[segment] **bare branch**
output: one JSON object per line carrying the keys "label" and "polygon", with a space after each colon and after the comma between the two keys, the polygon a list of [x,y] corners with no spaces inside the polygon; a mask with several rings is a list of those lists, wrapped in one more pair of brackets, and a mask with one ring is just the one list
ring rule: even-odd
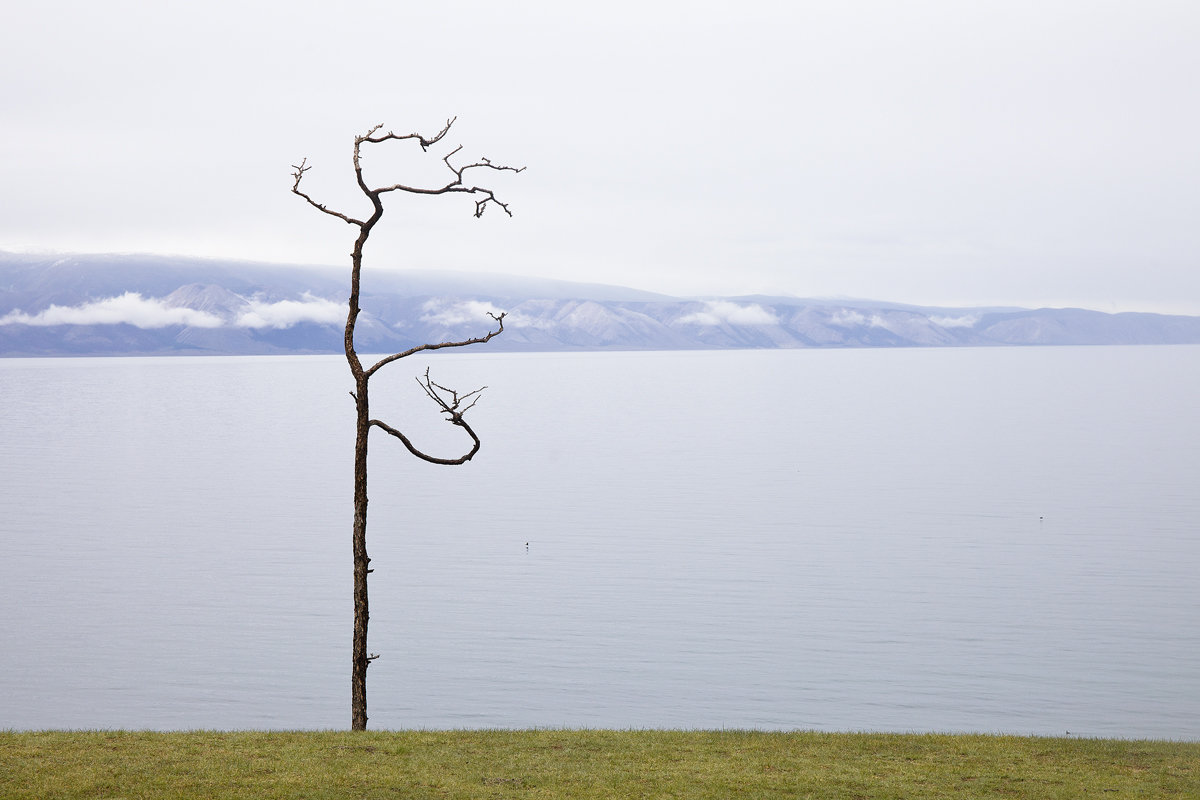
{"label": "bare branch", "polygon": [[497,200],[493,190],[477,186],[470,186],[465,183],[464,174],[470,169],[486,169],[498,172],[522,172],[526,168],[494,164],[487,157],[460,167],[454,166],[450,159],[463,149],[460,144],[443,157],[443,162],[454,176],[453,180],[439,187],[420,187],[399,183],[370,190],[362,179],[360,159],[361,147],[363,143],[377,144],[392,140],[416,139],[424,150],[437,143],[446,135],[456,118],[451,118],[438,134],[432,137],[425,137],[417,133],[399,135],[389,131],[387,134],[376,136],[376,132],[382,128],[382,124],[372,127],[366,134],[355,138],[353,161],[360,186],[376,205],[381,194],[398,191],[415,194],[436,195],[451,193],[486,194],[483,199],[476,201],[475,217],[481,217],[490,202],[500,206],[509,217],[513,216],[507,204]]}
{"label": "bare branch", "polygon": [[465,430],[471,438],[473,444],[469,452],[457,458],[441,458],[425,453],[416,447],[408,437],[398,430],[379,420],[372,419],[369,424],[379,428],[399,439],[412,454],[428,462],[443,465],[459,465],[471,460],[480,448],[482,442],[465,419],[465,415],[478,401],[486,386],[461,394],[457,391],[432,381],[428,366],[423,378],[416,379],[427,395],[440,407],[448,422]]}
{"label": "bare branch", "polygon": [[516,173],[524,171],[526,167],[515,167],[493,164],[490,159],[483,157],[478,161],[456,168],[450,164],[449,157],[459,151],[456,150],[443,159],[447,165],[456,175],[457,183],[463,187],[457,191],[473,194],[480,193],[487,195],[481,200],[476,201],[475,218],[481,217],[489,203],[496,203],[510,218],[512,214],[507,204],[498,200],[492,190],[475,186],[467,187],[463,183],[463,175],[467,170],[480,168],[500,172],[510,171]]}
{"label": "bare branch", "polygon": [[444,156],[442,160],[451,171],[456,173],[456,176],[461,179],[461,172],[455,169],[450,162],[450,158],[455,155],[463,149],[463,145],[459,145]]}
{"label": "bare branch", "polygon": [[306,165],[307,158],[304,158],[300,165],[292,165],[294,170],[293,176],[295,180],[292,188],[292,192],[306,200],[312,206],[322,212],[340,219],[348,223],[362,227],[364,223],[339,212],[331,210],[324,205],[316,202],[307,194],[299,190],[299,186],[305,172],[312,168]]}
{"label": "bare branch", "polygon": [[[418,382],[430,397],[442,407],[445,412],[452,415],[450,420],[454,421],[454,416],[460,416],[470,410],[478,400],[486,386],[460,395],[457,391],[430,381],[427,367],[424,384],[419,377]],[[469,398],[474,398],[467,406],[459,411],[459,406]],[[448,393],[451,397],[450,403],[446,401],[439,392]]]}
{"label": "bare branch", "polygon": [[385,135],[378,137],[373,137],[374,132],[382,128],[382,123],[371,129],[365,136],[357,137],[358,142],[367,141],[374,143],[379,143],[393,139],[397,140],[416,139],[424,151],[441,140],[446,135],[458,117],[447,120],[446,124],[440,132],[431,138],[427,138],[417,133],[398,135],[390,131]]}
{"label": "bare branch", "polygon": [[470,461],[480,448],[480,440],[471,427],[464,421],[456,423],[464,429],[470,436],[473,442],[471,450],[463,456],[451,459],[441,458],[427,454],[418,449],[403,433],[379,420],[373,419],[369,423],[383,430],[400,440],[411,454],[427,462],[442,465],[460,465]]}
{"label": "bare branch", "polygon": [[[432,399],[449,415],[448,420],[455,424],[461,424],[462,415],[473,407],[486,386],[471,391],[461,395],[455,390],[432,382],[429,375],[429,368],[425,370],[424,382],[420,378],[416,379],[427,395]],[[462,403],[472,397],[474,398],[466,408],[459,409]],[[449,395],[448,399],[443,395]]]}
{"label": "bare branch", "polygon": [[498,316],[489,312],[488,316],[492,317],[498,324],[496,330],[488,332],[485,336],[464,340],[421,345],[402,352],[387,356],[364,372],[368,378],[385,365],[420,352],[485,343],[504,331],[503,320],[508,312],[501,312]]}

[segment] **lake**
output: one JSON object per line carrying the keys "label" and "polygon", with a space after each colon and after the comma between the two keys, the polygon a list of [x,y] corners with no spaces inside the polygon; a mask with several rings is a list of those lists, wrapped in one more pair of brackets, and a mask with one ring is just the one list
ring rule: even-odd
{"label": "lake", "polygon": [[[1200,346],[1169,347],[987,348],[516,354],[458,351],[392,364],[372,382],[373,412],[429,448],[457,456],[463,433],[442,422],[413,379],[431,365],[434,380],[463,389],[490,386],[471,415],[484,447],[466,467],[439,467],[415,460],[388,436],[372,437],[368,544],[372,561],[369,693],[370,728],[642,727],[929,731],[1200,739]],[[340,357],[0,359],[0,728],[317,729],[349,727],[352,402],[348,369]]]}

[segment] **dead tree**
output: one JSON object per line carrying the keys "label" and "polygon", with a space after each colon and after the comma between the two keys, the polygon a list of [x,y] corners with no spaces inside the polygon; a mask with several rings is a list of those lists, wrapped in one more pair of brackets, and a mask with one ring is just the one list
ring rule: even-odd
{"label": "dead tree", "polygon": [[354,346],[355,325],[360,311],[360,277],[364,245],[384,212],[382,197],[394,191],[426,196],[459,193],[476,195],[474,215],[480,218],[490,205],[496,205],[511,217],[508,205],[498,200],[492,190],[472,184],[467,178],[483,171],[520,172],[524,169],[494,164],[487,157],[458,167],[451,160],[461,151],[461,145],[441,158],[451,175],[443,185],[433,187],[413,186],[397,183],[372,189],[364,179],[360,156],[364,145],[409,141],[417,143],[425,153],[444,138],[455,120],[451,119],[433,138],[416,134],[380,133],[382,124],[353,139],[353,166],[358,187],[371,203],[372,211],[364,220],[327,208],[299,188],[305,173],[310,169],[306,159],[294,166],[292,191],[320,211],[358,228],[353,250],[348,314],[344,334],[344,350],[354,381],[353,397],[357,415],[354,463],[354,511],[352,532],[354,571],[354,616],[351,696],[352,730],[365,730],[367,721],[366,705],[366,674],[369,663],[379,656],[367,652],[367,633],[369,616],[368,591],[369,558],[366,550],[368,436],[373,426],[397,438],[416,457],[435,464],[458,465],[469,461],[480,449],[480,439],[464,418],[483,389],[461,393],[432,381],[428,369],[418,383],[451,424],[463,429],[472,442],[467,454],[454,458],[441,458],[423,452],[401,431],[369,415],[369,379],[386,365],[420,352],[484,343],[503,332],[504,314],[489,314],[495,322],[494,329],[476,338],[421,345],[383,358],[371,366],[364,367]]}

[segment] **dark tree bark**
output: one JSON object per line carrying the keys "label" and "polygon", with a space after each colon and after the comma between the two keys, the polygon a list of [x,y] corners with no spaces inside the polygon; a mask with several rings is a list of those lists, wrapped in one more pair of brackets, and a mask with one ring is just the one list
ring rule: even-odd
{"label": "dark tree bark", "polygon": [[455,122],[453,118],[433,137],[411,134],[379,133],[383,125],[374,126],[365,135],[354,137],[353,165],[358,187],[371,203],[372,213],[362,220],[323,206],[299,188],[304,175],[310,169],[306,159],[294,167],[292,191],[320,211],[359,228],[353,251],[348,315],[344,335],[344,350],[354,382],[356,421],[353,503],[354,622],[352,655],[351,706],[353,730],[365,730],[367,721],[366,674],[369,664],[379,656],[368,653],[367,638],[369,616],[368,581],[370,559],[366,547],[368,497],[367,488],[368,444],[370,431],[374,426],[396,438],[416,457],[434,464],[459,465],[469,461],[480,449],[480,439],[464,417],[477,400],[482,388],[462,394],[432,381],[428,369],[418,382],[451,424],[463,428],[473,444],[466,454],[452,458],[435,457],[420,450],[401,431],[369,415],[369,379],[387,364],[421,352],[484,343],[503,332],[504,314],[492,315],[496,328],[477,338],[421,345],[383,358],[369,367],[364,367],[354,346],[355,323],[360,312],[360,282],[363,250],[372,230],[384,213],[382,196],[391,192],[431,195],[462,193],[476,195],[474,215],[479,218],[493,203],[511,217],[510,209],[490,189],[467,183],[467,171],[503,171],[520,172],[524,169],[498,165],[486,158],[458,167],[450,160],[463,148],[457,147],[441,159],[454,178],[437,187],[411,186],[399,183],[371,189],[365,181],[360,163],[363,145],[410,140],[417,143],[424,152],[442,140]]}

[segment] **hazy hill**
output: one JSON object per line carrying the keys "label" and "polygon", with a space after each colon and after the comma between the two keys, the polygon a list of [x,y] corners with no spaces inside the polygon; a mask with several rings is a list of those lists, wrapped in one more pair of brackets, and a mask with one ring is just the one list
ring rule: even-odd
{"label": "hazy hill", "polygon": [[[395,351],[415,344],[478,335],[490,322],[487,311],[508,311],[505,334],[487,345],[495,350],[760,348],[1200,343],[1200,317],[1131,313],[1113,314],[1077,309],[957,308],[918,307],[874,301],[820,300],[765,296],[689,299],[665,296],[622,287],[482,274],[373,271],[365,275],[358,338],[360,351]],[[0,253],[0,356],[155,354],[244,354],[341,352],[349,269],[279,266],[254,263],[152,256],[43,256]]]}

